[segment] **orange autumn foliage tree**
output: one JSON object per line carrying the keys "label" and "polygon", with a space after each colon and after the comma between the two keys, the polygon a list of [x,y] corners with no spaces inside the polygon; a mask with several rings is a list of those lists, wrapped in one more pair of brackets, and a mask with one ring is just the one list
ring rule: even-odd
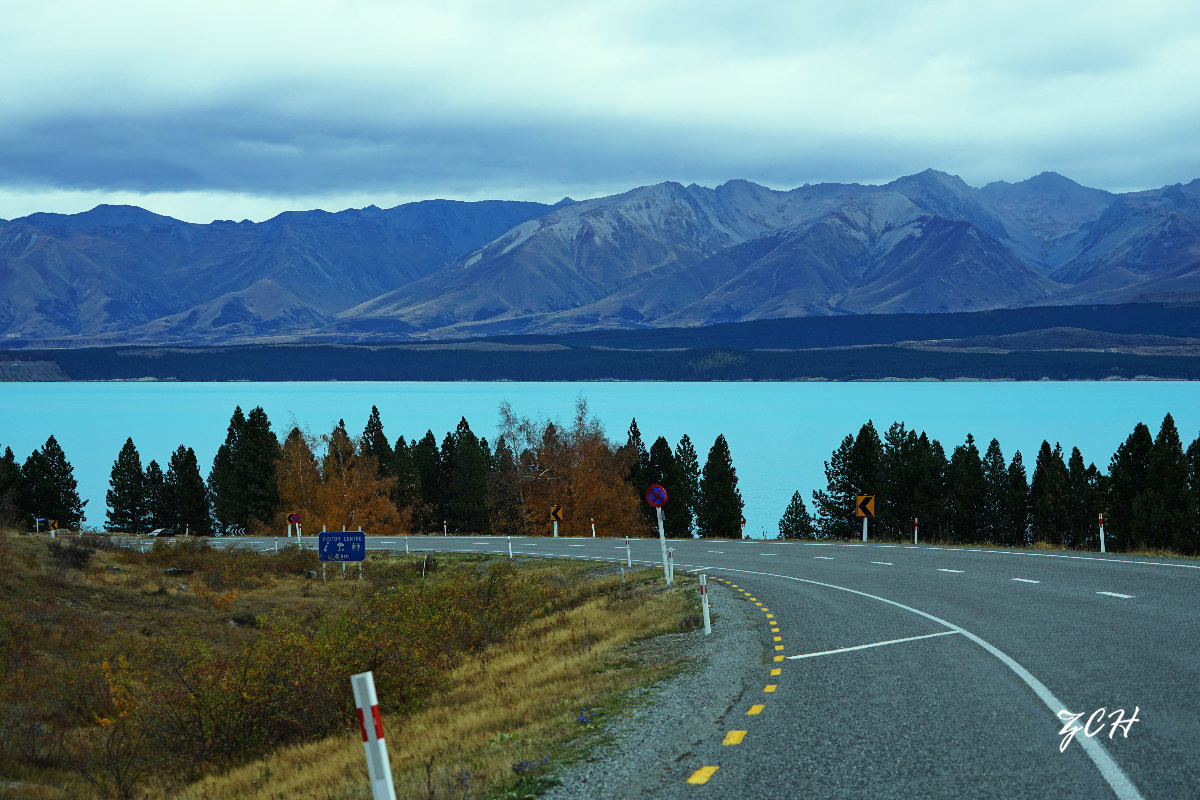
{"label": "orange autumn foliage tree", "polygon": [[[359,529],[371,534],[397,535],[408,532],[410,509],[397,509],[392,500],[395,478],[380,476],[375,458],[364,451],[361,440],[350,437],[341,423],[332,432],[316,438],[293,429],[282,449],[278,471],[281,502],[281,524],[286,525],[286,513],[301,513],[307,534],[320,530],[317,526],[327,526],[329,530]],[[316,452],[324,453],[318,464]]]}
{"label": "orange autumn foliage tree", "polygon": [[629,469],[629,455],[608,441],[601,423],[589,414],[586,400],[579,397],[570,427],[563,427],[550,421],[518,417],[508,402],[501,403],[497,456],[504,450],[504,458],[498,457],[492,482],[494,528],[498,533],[516,528],[527,535],[550,535],[549,506],[561,505],[563,517],[559,533],[566,536],[591,536],[590,519],[595,519],[597,536],[645,535],[647,531],[638,514],[639,494],[625,479]]}

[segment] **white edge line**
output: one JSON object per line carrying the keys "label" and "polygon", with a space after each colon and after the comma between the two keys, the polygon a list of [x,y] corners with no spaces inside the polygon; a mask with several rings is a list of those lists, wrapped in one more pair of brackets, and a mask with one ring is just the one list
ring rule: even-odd
{"label": "white edge line", "polygon": [[888,565],[890,566],[895,564],[892,562],[885,562],[873,561],[869,563],[881,565]]}
{"label": "white edge line", "polygon": [[[900,608],[945,626],[969,639],[1001,661],[1028,686],[1058,720],[1057,712],[1067,708],[1046,686],[1024,667],[995,646],[963,628],[931,614],[889,599],[841,586],[786,575],[728,568],[721,568],[727,572],[755,575],[785,579],[842,591],[872,599]],[[1145,800],[1141,794],[1107,751],[1097,740],[1090,738],[1077,739],[1078,741],[1119,800]]]}
{"label": "white edge line", "polygon": [[939,571],[950,573],[963,573],[963,570],[950,569],[942,568],[938,568],[938,572]]}
{"label": "white edge line", "polygon": [[1037,580],[1028,579],[1020,578],[1011,578],[1012,581],[1020,582],[1032,584],[1040,584],[1041,582]]}
{"label": "white edge line", "polygon": [[923,639],[961,633],[960,631],[949,630],[935,633],[892,640],[825,651],[789,656],[785,657],[792,660],[808,658],[867,649]]}
{"label": "white edge line", "polygon": [[1109,596],[1118,598],[1127,599],[1131,599],[1135,596],[1118,593],[1103,591],[1098,591],[1097,594]]}

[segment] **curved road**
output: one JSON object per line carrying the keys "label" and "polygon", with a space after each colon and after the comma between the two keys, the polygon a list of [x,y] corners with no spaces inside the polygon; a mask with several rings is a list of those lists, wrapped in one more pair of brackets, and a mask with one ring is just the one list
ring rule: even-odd
{"label": "curved road", "polygon": [[[723,718],[713,720],[713,736],[680,758],[678,783],[661,796],[694,798],[771,797],[1200,798],[1200,562],[1110,555],[877,544],[831,544],[749,540],[672,540],[678,571],[706,572],[724,588],[716,603],[735,597],[762,614],[762,653],[762,683],[735,700]],[[512,538],[514,554],[625,561],[622,539]],[[508,554],[503,537],[409,537],[411,552],[458,551]],[[659,541],[641,538],[631,543],[633,561],[659,564]],[[405,549],[402,538],[368,537],[368,549]],[[1060,753],[1065,726],[1082,728]],[[238,539],[238,543],[272,546],[273,540]],[[1073,722],[1061,720],[1058,712],[1083,715]]]}

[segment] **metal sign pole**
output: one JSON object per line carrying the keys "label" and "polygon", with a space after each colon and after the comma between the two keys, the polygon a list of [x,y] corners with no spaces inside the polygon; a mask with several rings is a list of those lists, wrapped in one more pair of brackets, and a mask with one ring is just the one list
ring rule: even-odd
{"label": "metal sign pole", "polygon": [[667,549],[665,537],[664,518],[661,505],[656,510],[660,541],[662,564],[665,579],[667,586],[671,585],[670,575],[668,569],[668,562]]}
{"label": "metal sign pole", "polygon": [[863,516],[862,541],[867,543],[868,539],[868,519],[870,518]]}

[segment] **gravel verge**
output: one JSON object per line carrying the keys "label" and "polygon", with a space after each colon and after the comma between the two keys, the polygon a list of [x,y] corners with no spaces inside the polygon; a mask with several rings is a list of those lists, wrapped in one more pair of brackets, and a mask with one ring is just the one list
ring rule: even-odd
{"label": "gravel verge", "polygon": [[714,614],[711,635],[705,636],[703,629],[685,634],[658,636],[642,645],[687,662],[680,674],[632,693],[624,714],[606,720],[605,733],[611,740],[592,751],[587,760],[573,765],[553,776],[561,782],[540,796],[545,800],[570,800],[654,797],[665,784],[677,785],[681,779],[679,762],[690,755],[693,747],[724,734],[719,722],[749,690],[761,691],[766,631],[753,606],[734,597],[732,592],[713,580],[708,585]]}

